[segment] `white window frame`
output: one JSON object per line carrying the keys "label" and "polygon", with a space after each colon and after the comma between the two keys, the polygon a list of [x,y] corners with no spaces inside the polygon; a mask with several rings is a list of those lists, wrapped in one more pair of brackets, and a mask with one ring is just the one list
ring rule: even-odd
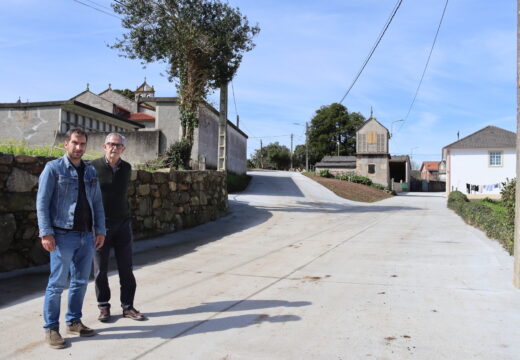
{"label": "white window frame", "polygon": [[[503,167],[503,151],[493,150],[488,152],[488,167]],[[496,161],[498,158],[498,164]]]}

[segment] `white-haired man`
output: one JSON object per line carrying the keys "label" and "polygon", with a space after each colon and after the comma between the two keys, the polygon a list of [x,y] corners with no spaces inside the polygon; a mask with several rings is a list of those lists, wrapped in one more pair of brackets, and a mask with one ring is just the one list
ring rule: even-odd
{"label": "white-haired man", "polygon": [[95,252],[94,260],[95,288],[99,311],[98,321],[105,322],[110,320],[110,299],[111,295],[107,275],[110,249],[114,248],[120,283],[120,299],[123,310],[123,316],[136,320],[145,320],[144,315],[134,308],[134,300],[136,289],[136,281],[133,273],[132,250],[133,239],[131,226],[130,211],[127,196],[131,173],[131,165],[120,158],[126,147],[126,140],[124,136],[118,133],[111,133],[106,136],[104,146],[105,156],[94,160],[90,163],[95,167],[99,179],[105,212],[107,235],[103,246]]}

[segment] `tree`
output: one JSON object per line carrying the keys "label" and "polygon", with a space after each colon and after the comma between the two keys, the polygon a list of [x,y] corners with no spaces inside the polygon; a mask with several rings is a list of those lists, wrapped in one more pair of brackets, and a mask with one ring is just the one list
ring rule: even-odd
{"label": "tree", "polygon": [[356,151],[356,132],[366,119],[359,113],[353,112],[349,113],[346,107],[338,103],[334,103],[327,106],[323,106],[317,110],[315,115],[311,121],[309,129],[309,146],[320,160],[324,155],[353,155]]}
{"label": "tree", "polygon": [[127,88],[123,89],[125,90],[115,89],[114,88],[114,92],[116,92],[124,96],[133,101],[134,99],[135,101],[135,92]]}
{"label": "tree", "polygon": [[198,107],[204,100],[211,87],[219,86],[225,77],[231,79],[240,64],[243,52],[252,49],[254,44],[250,39],[259,31],[258,27],[250,27],[245,16],[235,9],[218,1],[206,0],[157,0],[153,1],[133,0],[119,0],[112,5],[115,12],[123,16],[122,25],[128,31],[110,47],[120,50],[122,56],[134,59],[141,59],[143,64],[154,62],[163,62],[168,64],[167,72],[169,81],[179,79],[177,86],[180,101],[179,105],[183,135],[192,143],[194,128],[198,126]]}
{"label": "tree", "polygon": [[[293,167],[296,168],[305,169],[306,167],[306,148],[305,144],[301,144],[296,146],[294,151],[293,154]],[[313,165],[314,164],[320,160],[321,160],[321,157],[318,157],[315,152],[312,148],[311,149],[310,147],[308,157],[309,155],[309,164]]]}
{"label": "tree", "polygon": [[251,160],[258,168],[265,168],[279,170],[288,170],[290,165],[290,150],[285,146],[281,145],[277,142],[269,144],[261,149],[256,150]]}

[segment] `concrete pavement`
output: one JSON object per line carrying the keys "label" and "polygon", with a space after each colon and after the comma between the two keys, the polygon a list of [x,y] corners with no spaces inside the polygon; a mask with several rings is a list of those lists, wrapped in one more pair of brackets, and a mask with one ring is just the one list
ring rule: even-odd
{"label": "concrete pavement", "polygon": [[84,322],[98,331],[94,338],[68,338],[70,346],[62,350],[49,349],[43,342],[42,317],[43,291],[47,276],[34,274],[0,281],[1,294],[9,293],[0,310],[1,343],[0,358],[29,359],[334,359],[520,359],[520,292],[512,286],[512,258],[481,232],[467,225],[446,206],[446,198],[438,194],[407,194],[372,204],[361,204],[342,199],[300,174],[257,171],[247,192],[230,196],[230,215],[211,223],[150,241],[136,242],[142,251],[135,256],[138,286],[136,307],[149,316],[148,322],[137,322],[121,317],[118,308],[117,275],[111,276],[115,320],[106,324],[98,323],[93,286],[89,285],[84,308]]}

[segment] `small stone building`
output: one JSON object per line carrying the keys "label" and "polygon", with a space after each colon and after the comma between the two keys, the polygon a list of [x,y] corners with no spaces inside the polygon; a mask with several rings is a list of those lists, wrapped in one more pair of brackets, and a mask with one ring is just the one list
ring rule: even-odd
{"label": "small stone building", "polygon": [[372,117],[360,127],[356,133],[356,171],[358,175],[369,177],[374,182],[385,186],[389,186],[389,162],[390,156],[388,147],[389,133],[387,129],[374,118]]}
{"label": "small stone building", "polygon": [[356,156],[325,156],[320,162],[316,164],[316,173],[327,168],[332,174],[351,173],[370,178],[373,182],[399,191],[406,190],[408,184],[410,180],[411,169],[409,155],[391,156],[389,152],[389,141],[390,135],[388,130],[372,116],[357,130],[356,137]]}

